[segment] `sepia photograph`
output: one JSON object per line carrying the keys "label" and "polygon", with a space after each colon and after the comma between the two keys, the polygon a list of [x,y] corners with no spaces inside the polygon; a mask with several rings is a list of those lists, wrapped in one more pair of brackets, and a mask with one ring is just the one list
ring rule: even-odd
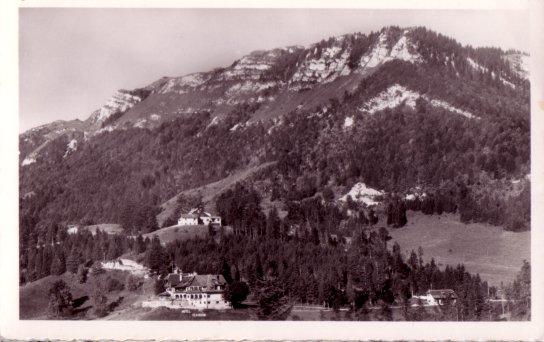
{"label": "sepia photograph", "polygon": [[22,6],[18,10],[18,101],[12,119],[18,123],[18,190],[18,227],[16,235],[18,259],[3,259],[18,269],[18,321],[50,321],[145,321],[154,322],[207,321],[390,322],[500,322],[531,322],[535,314],[532,303],[531,188],[535,175],[531,170],[531,83],[533,50],[529,36],[530,9],[335,8],[142,8],[42,7]]}

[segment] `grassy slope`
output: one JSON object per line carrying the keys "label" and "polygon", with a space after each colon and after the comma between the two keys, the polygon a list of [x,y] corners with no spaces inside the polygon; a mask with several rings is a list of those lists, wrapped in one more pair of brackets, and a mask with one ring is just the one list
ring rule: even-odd
{"label": "grassy slope", "polygon": [[118,224],[110,223],[103,223],[105,224],[100,224],[85,226],[84,229],[90,230],[93,235],[97,233],[95,232],[98,230],[111,234],[119,234],[123,231],[122,227]]}
{"label": "grassy slope", "polygon": [[[274,164],[274,162],[263,163],[263,164],[245,169],[230,176],[204,186],[183,191],[181,194],[194,196],[199,194],[202,195],[203,201],[206,205],[206,210],[214,209],[212,201],[215,197],[235,184],[253,175],[254,173]],[[175,210],[178,194],[161,205],[162,210],[157,216],[157,221],[160,227],[163,223]]]}
{"label": "grassy slope", "polygon": [[[60,279],[64,280],[71,290],[72,296],[74,300],[86,296],[90,291],[90,283],[79,284],[76,274],[66,273],[60,276],[49,276],[38,280],[20,287],[19,291],[20,313],[20,319],[43,319],[48,317],[48,307],[49,297],[48,292],[53,283]],[[88,304],[84,302],[83,307],[87,306]]]}
{"label": "grassy slope", "polygon": [[166,227],[150,233],[142,235],[143,239],[147,238],[152,239],[156,234],[162,243],[167,243],[176,240],[176,239],[183,240],[189,239],[197,237],[203,238],[208,235],[208,226],[204,225],[197,225],[191,226],[189,225],[179,226],[175,225],[177,226]]}
{"label": "grassy slope", "polygon": [[[73,299],[77,301],[79,299],[80,304],[77,308],[78,313],[73,316],[65,319],[97,319],[93,313],[91,300],[85,296],[90,296],[92,290],[93,276],[90,275],[86,283],[82,284],[79,283],[76,275],[68,272],[60,276],[49,276],[24,285],[19,288],[20,308],[20,319],[50,319],[48,312],[48,307],[49,297],[48,292],[50,288],[55,281],[60,279],[64,280],[70,289]],[[119,303],[109,315],[105,317],[106,319],[110,316],[116,317],[117,312],[128,310],[135,304],[145,299],[150,297],[153,292],[152,280],[147,280],[140,289],[135,292],[131,292],[127,290],[114,291],[107,294],[109,304],[118,301]],[[107,275],[117,279],[124,284],[129,272],[117,271],[106,271],[105,275]]]}
{"label": "grassy slope", "polygon": [[398,229],[390,229],[390,233],[394,240],[398,242],[407,258],[412,248],[416,253],[419,246],[423,248],[425,262],[434,257],[438,265],[444,268],[446,264],[455,265],[462,262],[470,273],[479,273],[482,279],[493,285],[499,285],[501,281],[507,283],[512,280],[519,271],[524,259],[530,260],[530,232],[523,232],[517,233],[505,231],[500,227],[478,223],[464,224],[460,222],[458,215],[446,214],[439,216],[429,216],[416,212],[408,212],[408,223],[405,227]]}

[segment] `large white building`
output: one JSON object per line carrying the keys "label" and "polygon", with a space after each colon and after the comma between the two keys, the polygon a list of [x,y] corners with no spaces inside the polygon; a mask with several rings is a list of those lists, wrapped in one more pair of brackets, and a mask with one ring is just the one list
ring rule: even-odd
{"label": "large white building", "polygon": [[221,217],[217,216],[213,216],[209,213],[197,209],[193,209],[187,214],[182,214],[178,220],[178,225],[206,225],[210,224],[221,225]]}
{"label": "large white building", "polygon": [[223,295],[226,285],[226,281],[222,275],[199,275],[195,273],[185,274],[180,272],[176,272],[169,275],[167,279],[166,291],[160,294],[159,297],[168,302],[172,306],[190,309],[228,309],[232,307],[229,302],[224,300]]}

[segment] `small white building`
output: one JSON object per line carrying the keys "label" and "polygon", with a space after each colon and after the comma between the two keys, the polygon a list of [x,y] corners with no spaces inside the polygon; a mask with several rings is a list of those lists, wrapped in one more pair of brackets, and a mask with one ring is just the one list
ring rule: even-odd
{"label": "small white building", "polygon": [[178,221],[178,225],[207,225],[212,224],[221,226],[221,217],[211,215],[211,214],[198,209],[193,209],[187,214],[182,214]]}
{"label": "small white building", "polygon": [[71,235],[73,234],[77,234],[79,230],[79,226],[77,225],[68,225],[67,228],[67,233]]}
{"label": "small white building", "polygon": [[179,219],[178,221],[178,225],[198,225],[198,216],[193,214],[182,214]]}
{"label": "small white building", "polygon": [[169,275],[167,279],[167,284],[166,291],[158,296],[170,304],[180,308],[195,309],[228,309],[232,307],[229,302],[224,300],[223,295],[226,285],[226,281],[222,275],[199,275],[195,273],[185,274],[176,272]]}
{"label": "small white building", "polygon": [[447,303],[451,304],[455,304],[457,299],[456,293],[451,289],[439,289],[437,290],[428,290],[426,294],[418,296],[413,296],[414,299],[418,299],[422,300],[425,305],[434,306],[443,305]]}

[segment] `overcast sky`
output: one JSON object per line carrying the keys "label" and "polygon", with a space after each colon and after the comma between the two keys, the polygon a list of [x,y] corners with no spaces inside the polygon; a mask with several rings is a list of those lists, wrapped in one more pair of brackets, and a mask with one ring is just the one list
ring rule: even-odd
{"label": "overcast sky", "polygon": [[146,85],[163,76],[178,76],[193,72],[210,70],[215,67],[229,65],[236,59],[254,50],[293,45],[306,45],[330,36],[359,31],[365,33],[390,25],[407,26],[422,25],[456,39],[463,44],[478,46],[493,46],[529,51],[528,26],[528,13],[520,11],[444,10],[291,10],[215,9],[201,10],[179,9],[20,9],[20,131],[58,119],[84,119],[106,102],[115,90],[122,88],[130,89]]}

